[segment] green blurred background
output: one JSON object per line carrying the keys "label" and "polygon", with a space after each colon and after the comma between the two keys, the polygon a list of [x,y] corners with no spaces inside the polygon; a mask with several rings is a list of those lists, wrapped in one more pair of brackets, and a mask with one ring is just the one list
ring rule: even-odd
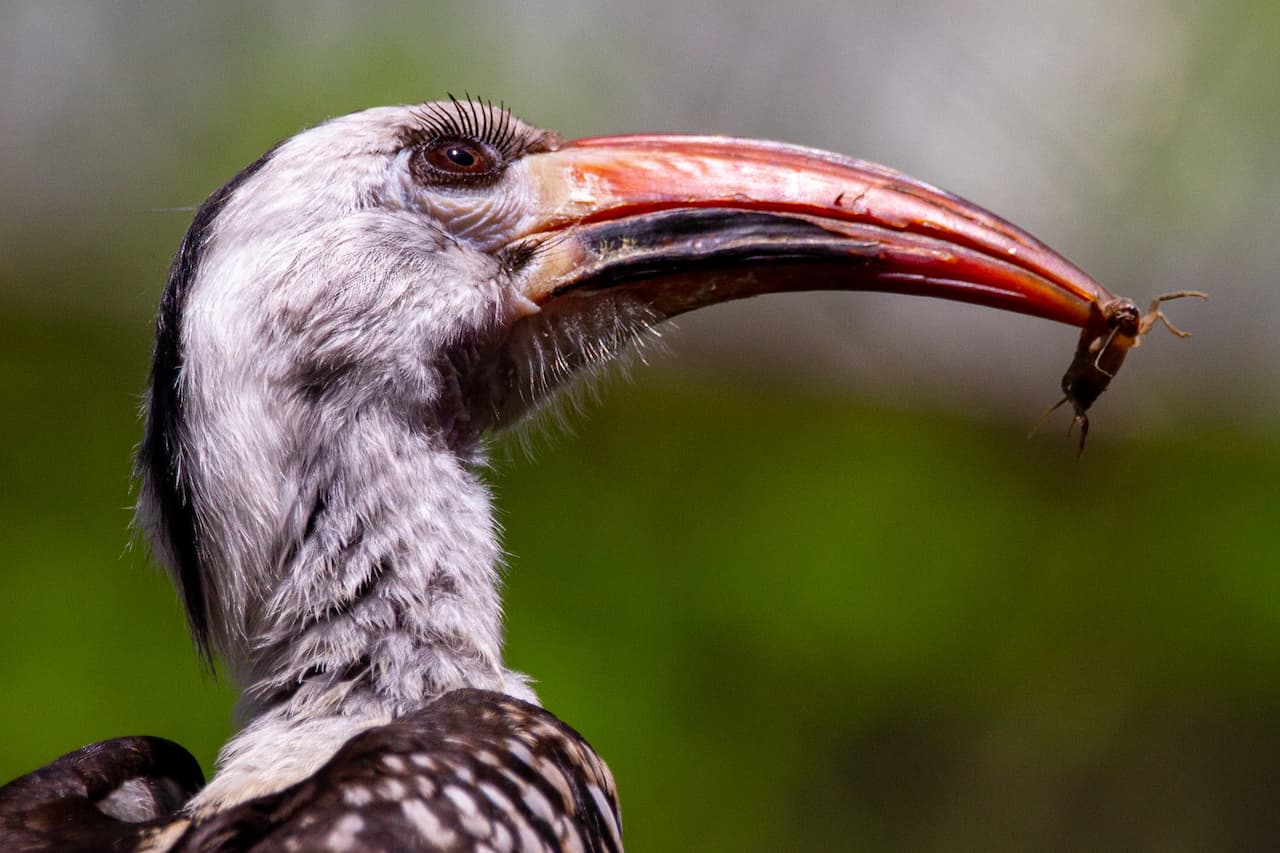
{"label": "green blurred background", "polygon": [[1082,461],[1059,435],[1065,416],[1028,442],[1026,427],[1054,394],[1075,342],[1071,329],[962,307],[869,295],[774,298],[691,316],[631,381],[611,384],[570,435],[536,440],[533,458],[503,442],[492,477],[507,534],[509,661],[536,676],[544,703],[587,735],[616,772],[632,850],[1264,850],[1280,836],[1280,524],[1280,334],[1280,240],[1280,9],[1272,0],[1027,3],[628,2],[479,3],[7,3],[0,7],[0,611],[0,780],[90,741],[128,733],[162,734],[191,747],[207,769],[231,729],[232,686],[199,670],[169,585],[129,541],[129,461],[148,361],[153,304],[195,204],[276,140],[331,114],[467,91],[507,102],[522,116],[570,135],[649,130],[717,132],[787,139],[880,160],[966,195],[1025,225],[1118,291],[1140,298],[1188,286],[1212,290],[1213,302],[1169,306],[1192,340],[1154,334],[1094,411],[1094,435]]}

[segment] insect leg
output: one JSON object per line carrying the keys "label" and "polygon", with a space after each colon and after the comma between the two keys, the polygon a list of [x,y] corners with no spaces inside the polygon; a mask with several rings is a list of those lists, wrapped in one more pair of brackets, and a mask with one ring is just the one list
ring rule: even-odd
{"label": "insect leg", "polygon": [[1048,417],[1070,399],[1066,396],[1064,396],[1049,407],[1037,418],[1028,434],[1028,438],[1034,437],[1035,434]]}
{"label": "insect leg", "polygon": [[1151,303],[1147,312],[1140,321],[1139,332],[1139,337],[1146,335],[1157,320],[1163,323],[1168,330],[1175,335],[1184,338],[1192,334],[1179,329],[1172,324],[1159,308],[1161,303],[1179,298],[1196,297],[1207,300],[1207,294],[1197,291],[1179,291],[1156,297]]}

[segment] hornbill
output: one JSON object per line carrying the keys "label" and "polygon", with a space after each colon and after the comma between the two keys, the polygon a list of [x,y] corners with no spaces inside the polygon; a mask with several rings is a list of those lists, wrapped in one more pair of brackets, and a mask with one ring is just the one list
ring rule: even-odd
{"label": "hornbill", "polygon": [[196,645],[207,659],[220,656],[243,691],[239,709],[244,725],[224,748],[207,787],[189,753],[160,738],[123,738],[86,747],[0,788],[0,849],[291,850],[489,849],[496,850],[616,850],[622,847],[618,804],[610,772],[581,736],[540,707],[526,677],[504,666],[498,579],[501,551],[488,490],[478,473],[488,436],[524,420],[571,380],[609,361],[666,318],[726,300],[782,291],[867,289],[958,300],[1072,324],[1100,341],[1117,299],[1069,262],[1017,227],[951,194],[879,165],[792,145],[721,137],[632,135],[566,141],[484,101],[451,100],[368,110],[325,122],[277,145],[208,197],[183,238],[161,298],[138,473],[137,522],[178,587]]}

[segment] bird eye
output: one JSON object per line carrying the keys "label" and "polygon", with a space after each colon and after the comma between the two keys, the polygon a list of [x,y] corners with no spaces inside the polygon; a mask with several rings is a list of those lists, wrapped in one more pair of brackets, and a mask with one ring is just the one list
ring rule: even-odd
{"label": "bird eye", "polygon": [[453,164],[463,169],[470,169],[475,166],[479,159],[474,153],[463,146],[459,145],[453,145],[443,150],[444,157]]}
{"label": "bird eye", "polygon": [[467,139],[449,138],[431,141],[418,150],[418,159],[422,167],[419,174],[435,182],[449,182],[461,179],[468,181],[493,176],[500,170],[501,164],[499,157],[485,145]]}

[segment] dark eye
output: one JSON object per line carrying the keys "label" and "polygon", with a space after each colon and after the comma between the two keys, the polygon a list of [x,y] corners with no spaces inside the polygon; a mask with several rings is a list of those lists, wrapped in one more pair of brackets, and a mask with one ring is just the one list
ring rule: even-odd
{"label": "dark eye", "polygon": [[421,166],[420,174],[433,182],[451,182],[461,179],[464,183],[493,176],[500,172],[501,164],[499,158],[488,146],[471,140],[456,138],[447,138],[428,142],[419,149],[418,159]]}
{"label": "dark eye", "polygon": [[1126,304],[1120,306],[1109,319],[1109,327],[1118,328],[1123,334],[1136,335],[1139,323],[1139,313],[1136,305]]}

